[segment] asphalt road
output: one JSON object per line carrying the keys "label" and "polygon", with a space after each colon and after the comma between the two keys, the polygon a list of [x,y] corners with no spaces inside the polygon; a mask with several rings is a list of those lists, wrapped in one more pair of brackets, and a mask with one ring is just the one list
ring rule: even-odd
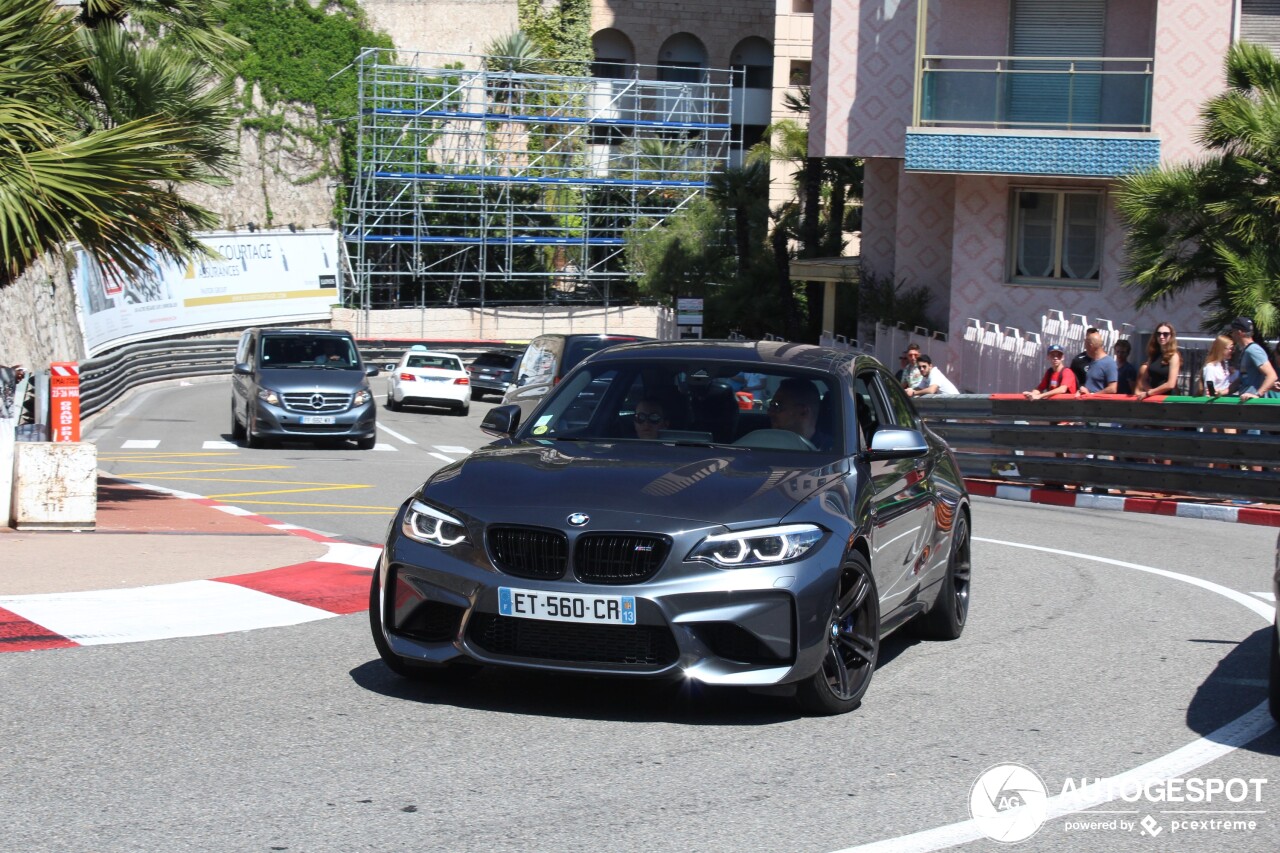
{"label": "asphalt road", "polygon": [[[799,718],[784,698],[707,688],[487,672],[463,687],[426,687],[397,679],[377,660],[363,615],[230,635],[0,656],[0,767],[0,815],[5,849],[24,851],[783,851],[831,853],[881,841],[885,850],[938,850],[972,836],[968,797],[980,773],[1009,761],[1036,771],[1054,804],[1068,782],[1110,777],[1152,762],[1150,773],[1202,780],[1263,779],[1260,801],[1164,802],[1149,797],[1100,803],[1091,812],[1051,817],[1021,849],[1041,851],[1272,851],[1280,834],[1280,733],[1251,712],[1265,700],[1267,587],[1276,531],[1219,522],[976,500],[973,609],[964,638],[948,644],[890,637],[863,707],[837,718]],[[489,405],[474,405],[469,418],[422,412],[379,413],[395,450],[205,448],[203,442],[225,440],[228,384],[217,383],[151,392],[100,423],[93,432],[106,471],[210,496],[272,516],[365,541],[378,541],[394,506],[434,468],[485,440],[476,425]],[[1190,829],[1192,821],[1230,821],[1241,829]],[[1010,845],[979,839],[964,850],[1009,850]],[[125,449],[131,441],[158,441],[155,447]]]}

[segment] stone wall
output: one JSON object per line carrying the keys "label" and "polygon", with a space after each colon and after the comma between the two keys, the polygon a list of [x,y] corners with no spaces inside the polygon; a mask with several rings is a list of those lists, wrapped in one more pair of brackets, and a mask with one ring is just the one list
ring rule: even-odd
{"label": "stone wall", "polygon": [[83,341],[75,311],[75,303],[66,261],[60,256],[49,255],[40,260],[9,286],[0,288],[0,315],[3,331],[0,335],[0,364],[22,364],[35,370],[46,369],[51,361],[78,361],[84,358]]}

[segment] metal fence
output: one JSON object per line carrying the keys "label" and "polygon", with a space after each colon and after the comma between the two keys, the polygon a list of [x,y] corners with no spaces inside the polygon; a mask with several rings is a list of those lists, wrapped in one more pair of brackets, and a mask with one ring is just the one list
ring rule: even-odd
{"label": "metal fence", "polygon": [[1212,403],[1165,397],[1165,402],[1136,401],[1130,397],[1029,401],[1022,397],[960,395],[916,398],[917,409],[929,425],[952,445],[965,477],[1023,483],[1068,484],[1217,498],[1280,499],[1280,400],[1254,400],[1241,404],[1237,398],[1216,398]]}

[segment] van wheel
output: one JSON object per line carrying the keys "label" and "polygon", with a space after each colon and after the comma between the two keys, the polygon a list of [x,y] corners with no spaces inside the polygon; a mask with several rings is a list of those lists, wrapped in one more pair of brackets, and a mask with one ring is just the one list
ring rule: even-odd
{"label": "van wheel", "polygon": [[363,450],[372,450],[376,444],[376,435],[368,438],[360,439],[356,442],[358,449]]}
{"label": "van wheel", "polygon": [[264,439],[256,433],[253,427],[253,420],[250,414],[246,420],[244,431],[245,438],[244,443],[250,448],[262,448],[266,446]]}
{"label": "van wheel", "polygon": [[245,440],[245,428],[240,423],[236,415],[236,410],[234,398],[231,405],[231,437],[233,441],[238,442]]}

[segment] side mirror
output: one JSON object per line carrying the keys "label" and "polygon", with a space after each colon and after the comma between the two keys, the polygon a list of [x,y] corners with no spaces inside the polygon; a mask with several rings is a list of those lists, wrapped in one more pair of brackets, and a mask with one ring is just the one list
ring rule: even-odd
{"label": "side mirror", "polygon": [[247,376],[252,375],[252,367],[247,363],[242,362],[234,364],[233,371],[234,375]]}
{"label": "side mirror", "polygon": [[371,377],[379,375],[379,368],[374,365],[367,365],[364,372],[367,377]]}
{"label": "side mirror", "polygon": [[497,437],[510,437],[517,429],[520,423],[521,411],[519,405],[504,405],[493,408],[486,414],[481,423],[481,430],[487,434]]}
{"label": "side mirror", "polygon": [[907,429],[883,428],[875,432],[872,439],[869,457],[874,460],[885,460],[909,458],[923,456],[928,452],[928,445],[922,433],[916,430]]}
{"label": "side mirror", "polygon": [[397,363],[388,363],[384,365],[384,369],[389,372],[394,371],[397,367]]}

